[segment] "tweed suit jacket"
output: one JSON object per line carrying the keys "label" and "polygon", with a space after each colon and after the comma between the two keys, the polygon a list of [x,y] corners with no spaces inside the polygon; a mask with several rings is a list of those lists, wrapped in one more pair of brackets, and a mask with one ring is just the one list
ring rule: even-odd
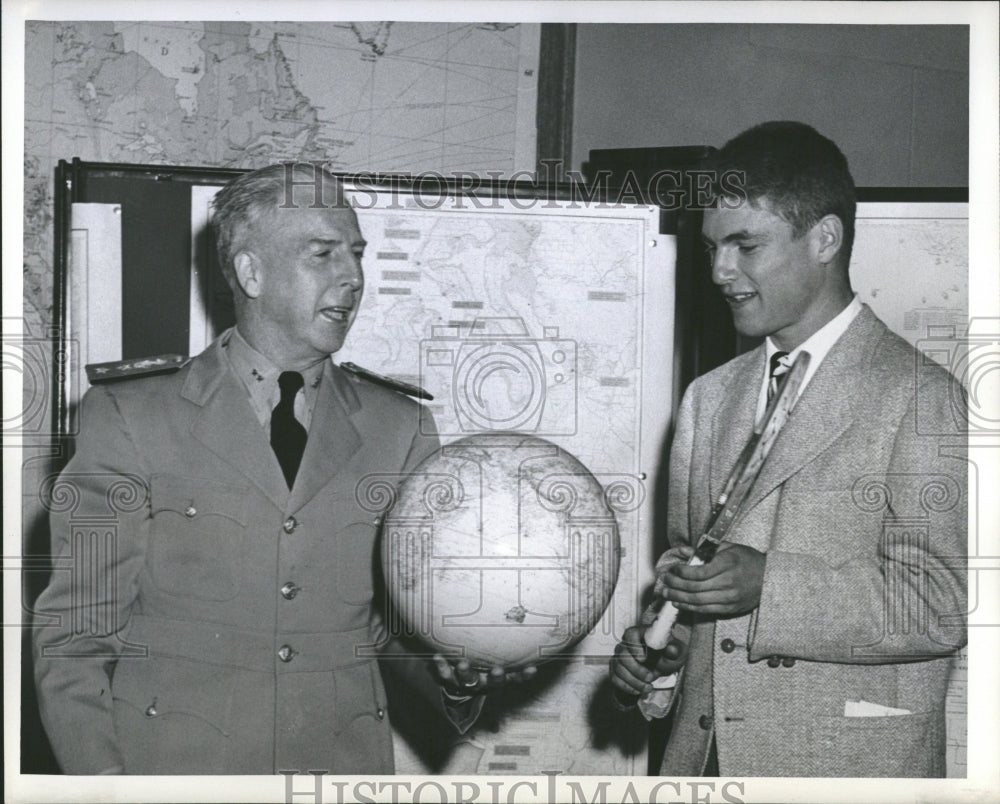
{"label": "tweed suit jacket", "polygon": [[[675,696],[675,721],[661,769],[670,776],[701,774],[714,732],[722,776],[858,776],[919,777],[944,775],[945,696],[953,652],[966,642],[967,469],[965,443],[954,409],[954,381],[945,371],[930,365],[864,307],[818,368],[773,447],[730,539],[767,553],[760,606],[748,615],[695,621],[682,682]],[[669,537],[671,545],[696,541],[752,427],[765,364],[763,346],[694,381],[684,397],[672,450],[670,472]],[[851,701],[906,711],[892,716],[850,717]]]}
{"label": "tweed suit jacket", "polygon": [[35,630],[36,678],[43,722],[63,771],[88,775],[115,769],[144,774],[271,774],[283,770],[325,770],[333,774],[392,773],[392,740],[383,685],[373,647],[384,641],[376,600],[375,545],[380,518],[358,489],[359,480],[376,474],[393,478],[411,469],[436,447],[436,436],[419,426],[422,408],[410,398],[344,373],[327,361],[318,391],[306,448],[294,486],[290,491],[244,388],[228,366],[224,335],[178,373],[93,387],[84,398],[76,453],[52,489],[51,531],[56,572],[38,602]]}

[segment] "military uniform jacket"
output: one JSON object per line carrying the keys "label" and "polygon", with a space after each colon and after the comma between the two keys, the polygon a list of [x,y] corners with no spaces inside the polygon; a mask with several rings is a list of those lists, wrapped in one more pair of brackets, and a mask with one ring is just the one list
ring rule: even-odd
{"label": "military uniform jacket", "polygon": [[229,368],[221,338],[178,373],[93,387],[84,398],[77,452],[52,490],[53,579],[38,601],[35,632],[36,672],[42,718],[59,763],[67,774],[91,774],[117,769],[130,773],[270,774],[284,770],[325,770],[333,774],[392,773],[392,739],[375,651],[382,638],[374,582],[378,511],[387,499],[365,489],[386,488],[383,482],[360,487],[359,481],[378,477],[393,483],[436,447],[436,437],[421,435],[420,406],[408,398],[340,371],[328,361],[319,387],[305,453],[291,492],[243,387]]}
{"label": "military uniform jacket", "polygon": [[[722,776],[944,776],[945,697],[953,651],[965,643],[967,516],[965,436],[957,430],[955,382],[943,369],[925,367],[923,359],[864,307],[818,368],[781,433],[730,536],[767,554],[760,606],[749,615],[698,621],[692,631],[689,657],[676,698],[676,718],[661,770],[672,777],[701,774],[714,731]],[[763,346],[694,381],[684,397],[671,456],[669,514],[670,544],[696,541],[751,430],[764,363]],[[854,703],[878,705],[909,714],[847,718]]]}

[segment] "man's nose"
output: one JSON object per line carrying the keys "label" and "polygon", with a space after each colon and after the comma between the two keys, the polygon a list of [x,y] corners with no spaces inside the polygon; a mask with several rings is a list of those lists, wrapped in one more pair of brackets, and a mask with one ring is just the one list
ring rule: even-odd
{"label": "man's nose", "polygon": [[364,284],[364,279],[361,256],[352,253],[348,260],[346,265],[340,276],[340,285],[348,287],[354,291],[360,290]]}
{"label": "man's nose", "polygon": [[734,279],[738,273],[736,267],[734,258],[729,249],[721,249],[716,249],[712,257],[711,272],[711,277],[714,284],[721,286],[726,284]]}

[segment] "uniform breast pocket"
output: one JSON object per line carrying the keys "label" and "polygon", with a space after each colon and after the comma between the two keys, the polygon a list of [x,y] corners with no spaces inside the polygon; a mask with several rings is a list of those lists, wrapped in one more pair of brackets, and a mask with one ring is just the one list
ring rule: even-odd
{"label": "uniform breast pocket", "polygon": [[194,478],[160,474],[151,478],[152,521],[149,539],[149,567],[154,584],[161,590],[171,594],[210,601],[230,600],[238,594],[245,540],[247,488]]}

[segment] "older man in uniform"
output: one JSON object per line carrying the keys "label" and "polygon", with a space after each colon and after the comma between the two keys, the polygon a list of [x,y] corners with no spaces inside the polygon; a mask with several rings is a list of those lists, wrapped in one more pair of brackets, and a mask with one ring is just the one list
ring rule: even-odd
{"label": "older man in uniform", "polygon": [[730,306],[737,331],[766,342],[690,384],[681,407],[670,462],[668,532],[672,558],[688,559],[780,373],[803,351],[812,357],[795,405],[722,549],[703,567],[663,560],[658,573],[659,590],[682,611],[675,642],[654,662],[646,657],[639,628],[628,630],[610,666],[618,696],[652,695],[654,679],[684,668],[674,699],[675,717],[661,772],[672,775],[803,776],[939,776],[944,774],[945,698],[953,652],[965,643],[967,470],[952,377],[924,359],[885,326],[851,291],[848,268],[854,231],[855,190],[845,159],[834,143],[801,123],[775,122],[756,127],[727,142],[711,163],[720,187],[718,203],[704,214],[703,237],[711,259],[712,278]]}
{"label": "older man in uniform", "polygon": [[[374,552],[379,519],[359,504],[358,484],[365,476],[408,473],[437,446],[421,406],[397,391],[339,369],[329,358],[343,343],[362,300],[364,238],[335,178],[309,165],[277,165],[238,177],[217,195],[213,218],[223,271],[234,293],[237,324],[177,372],[94,386],[84,398],[76,453],[59,480],[52,498],[72,501],[53,508],[51,526],[54,556],[75,562],[73,572],[57,571],[39,600],[35,635],[37,684],[43,721],[61,768],[68,774],[133,773],[245,774],[324,770],[333,774],[392,773],[392,739],[376,648],[386,644]],[[463,727],[477,712],[470,695],[486,687],[487,676],[438,660],[439,677],[452,721]],[[110,512],[116,523],[114,544],[89,556],[74,552],[73,522]],[[400,661],[417,687],[440,698],[429,664]]]}

